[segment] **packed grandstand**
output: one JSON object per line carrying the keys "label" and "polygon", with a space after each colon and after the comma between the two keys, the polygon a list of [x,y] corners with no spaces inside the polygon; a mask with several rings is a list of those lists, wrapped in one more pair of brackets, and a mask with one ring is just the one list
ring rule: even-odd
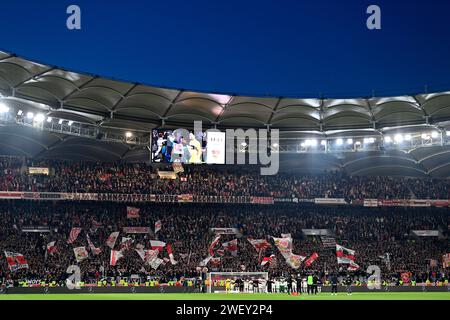
{"label": "packed grandstand", "polygon": [[[0,181],[2,201],[0,208],[1,220],[0,247],[2,252],[21,253],[28,266],[11,272],[6,258],[1,261],[1,277],[7,281],[28,281],[64,284],[67,266],[79,263],[85,283],[115,282],[118,277],[140,283],[192,281],[202,274],[198,267],[207,265],[211,271],[267,271],[273,277],[317,272],[325,284],[328,276],[337,272],[344,278],[350,266],[337,262],[336,244],[354,251],[355,279],[367,280],[366,268],[371,265],[380,265],[384,281],[397,284],[401,281],[445,283],[449,276],[448,269],[442,268],[443,258],[448,250],[448,226],[450,222],[447,208],[431,206],[430,202],[404,207],[384,206],[382,200],[419,199],[437,200],[448,199],[448,180],[428,180],[416,178],[369,177],[350,177],[338,172],[320,175],[263,177],[249,169],[208,169],[203,167],[185,166],[177,179],[160,179],[156,171],[144,164],[84,163],[78,162],[44,161],[34,162],[26,158],[6,157],[1,159]],[[69,200],[58,197],[64,194],[112,194],[128,195],[185,195],[181,197],[155,198],[146,202],[131,203],[124,197],[104,202],[97,198]],[[292,240],[291,251],[304,262],[315,252],[318,257],[309,264],[292,265],[287,262],[278,244],[273,241],[283,236]],[[156,240],[162,243],[157,266],[148,263],[145,253],[154,248]],[[50,168],[51,174],[30,174],[29,167]],[[253,239],[264,240],[267,244],[262,253],[251,244]],[[378,199],[381,203],[377,208],[364,206],[364,199]],[[194,203],[191,194],[205,196],[203,201],[219,203]],[[87,256],[79,259],[73,248],[85,248]],[[138,210],[137,218],[130,218],[126,208]],[[345,199],[341,204],[327,203],[325,199]],[[112,252],[121,252],[117,262],[111,262]],[[220,228],[228,230],[214,243]],[[112,245],[108,240],[114,232],[119,232]],[[420,234],[424,230],[436,230],[437,234]],[[235,247],[230,250],[228,243],[236,240]],[[255,203],[254,199],[263,199],[262,203]]]}
{"label": "packed grandstand", "polygon": [[[82,284],[100,286],[155,285],[208,286],[207,272],[268,273],[269,279],[303,279],[314,274],[321,283],[328,284],[337,276],[341,284],[349,280],[357,285],[367,285],[372,276],[366,271],[373,266],[379,267],[384,285],[448,285],[450,258],[449,238],[450,226],[450,170],[449,93],[422,94],[401,97],[348,99],[307,99],[256,97],[203,93],[152,87],[70,72],[0,52],[0,248],[0,283],[6,287],[65,286],[68,266],[79,266]],[[280,128],[280,141],[271,145],[269,151],[280,156],[280,171],[275,175],[261,175],[259,165],[230,165],[221,160],[224,152],[224,137],[219,134],[205,142],[203,132],[191,132],[186,136],[177,136],[173,128],[186,126],[191,131],[192,121],[200,119],[210,128]],[[183,154],[187,164],[173,162],[169,150]],[[247,144],[242,142],[235,151],[248,153]],[[227,279],[217,280],[222,287]],[[191,142],[184,141],[192,135]]]}

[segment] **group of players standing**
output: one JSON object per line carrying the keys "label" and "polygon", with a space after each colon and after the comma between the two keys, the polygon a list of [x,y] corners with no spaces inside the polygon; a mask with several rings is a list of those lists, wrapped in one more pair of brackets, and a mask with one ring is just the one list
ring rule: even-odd
{"label": "group of players standing", "polygon": [[[310,274],[303,277],[299,275],[293,275],[286,277],[278,277],[266,279],[259,279],[239,278],[234,280],[229,279],[225,280],[225,288],[227,293],[233,292],[248,293],[278,293],[315,295],[322,292],[322,286],[323,284],[320,278],[317,274]],[[337,275],[332,274],[329,278],[331,289],[331,295],[337,295],[339,281]],[[343,282],[346,286],[348,296],[352,294],[352,280],[350,276],[343,280]]]}

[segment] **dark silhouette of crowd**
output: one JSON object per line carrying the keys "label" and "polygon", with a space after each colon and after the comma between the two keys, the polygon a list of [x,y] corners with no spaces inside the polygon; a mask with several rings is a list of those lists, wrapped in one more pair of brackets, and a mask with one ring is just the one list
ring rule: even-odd
{"label": "dark silhouette of crowd", "polygon": [[[0,191],[31,191],[54,192],[101,193],[156,194],[189,194],[215,196],[264,196],[307,199],[320,198],[343,198],[348,201],[372,198],[379,199],[450,199],[450,179],[427,179],[381,176],[350,176],[340,171],[314,175],[297,175],[280,173],[273,176],[263,176],[259,174],[259,168],[248,166],[185,166],[183,173],[179,173],[179,178],[174,180],[160,179],[157,174],[158,170],[172,170],[172,168],[159,165],[157,167],[146,164],[124,164],[81,162],[70,162],[47,160],[38,161],[21,158],[0,158]],[[28,173],[28,167],[49,167],[49,175],[33,175]]]}
{"label": "dark silhouette of crowd", "polygon": [[[234,256],[229,252],[224,252],[219,266],[208,265],[209,270],[228,271],[267,271],[274,276],[292,273],[317,272],[323,275],[338,272],[347,273],[347,266],[337,264],[335,248],[326,248],[319,236],[306,236],[302,229],[328,229],[337,243],[356,251],[355,261],[361,268],[353,273],[362,276],[369,265],[379,265],[384,279],[409,271],[417,282],[436,279],[448,279],[449,269],[442,269],[441,256],[449,251],[448,238],[449,208],[366,208],[359,206],[320,206],[312,204],[249,205],[189,204],[132,204],[108,202],[38,201],[10,200],[0,202],[0,281],[33,279],[62,282],[68,277],[66,271],[69,265],[80,265],[83,281],[94,282],[100,279],[122,277],[157,277],[162,282],[175,278],[198,276],[200,263],[208,254],[208,248],[214,237],[210,227],[238,228],[239,234],[223,235],[214,251],[216,256],[223,242],[238,238],[238,255]],[[274,245],[271,236],[279,237],[283,233],[290,233],[293,239],[293,253],[308,257],[315,251],[320,257],[309,267],[301,266],[297,271],[288,266]],[[168,259],[168,254],[165,249],[158,257],[167,259],[156,270],[144,262],[134,249],[139,244],[150,250],[151,239],[156,239],[172,244],[174,258],[179,262],[173,266]],[[123,250],[124,255],[113,268],[110,264],[110,249],[105,243],[112,231],[121,231],[114,249],[119,249],[122,236],[130,237],[134,240],[130,248]],[[261,256],[249,242],[248,238],[267,239],[272,245],[263,252],[263,256],[276,255],[272,264],[261,267]],[[5,250],[23,254],[30,267],[10,272],[4,254]],[[76,263],[73,248],[83,246],[89,249],[86,238],[86,233],[102,252],[97,255],[90,251],[88,259]],[[147,234],[124,234],[122,228],[128,226],[149,226],[152,231]],[[439,230],[440,237],[416,237],[410,230]],[[132,205],[140,208],[140,218],[127,219],[126,205]],[[70,231],[73,227],[81,227],[82,231],[74,243],[67,243]],[[56,240],[56,253],[46,255],[46,244]],[[24,232],[23,228],[46,228],[50,232]],[[155,235],[153,231],[154,225],[159,219],[162,223],[162,229]],[[430,265],[430,259],[438,261],[436,266]],[[383,259],[389,253],[389,261]]]}

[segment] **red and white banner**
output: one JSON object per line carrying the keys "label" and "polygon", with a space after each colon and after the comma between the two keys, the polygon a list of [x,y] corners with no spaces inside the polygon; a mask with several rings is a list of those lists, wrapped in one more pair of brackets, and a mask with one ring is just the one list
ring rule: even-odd
{"label": "red and white banner", "polygon": [[174,258],[172,244],[170,244],[170,243],[166,245],[166,249],[168,253],[170,261],[172,265],[176,265],[178,263]]}
{"label": "red and white banner", "polygon": [[133,218],[139,218],[140,210],[140,209],[135,207],[127,206],[127,217],[128,219]]}
{"label": "red and white banner", "polygon": [[150,243],[152,250],[157,250],[161,252],[163,251],[165,246],[166,246],[166,243],[162,241],[154,240],[150,240]]}
{"label": "red and white banner", "polygon": [[25,268],[29,268],[29,266],[26,260],[22,254],[9,251],[4,251],[5,256],[10,270],[14,271]]}
{"label": "red and white banner", "polygon": [[217,235],[219,236],[216,236],[214,240],[211,243],[208,249],[208,252],[210,256],[214,256],[214,249],[217,245],[218,244],[221,237],[221,235]]}
{"label": "red and white banner", "polygon": [[135,241],[131,238],[127,237],[122,237],[121,243],[120,246],[120,250],[122,251],[127,250],[131,248],[132,244]]}
{"label": "red and white banner", "polygon": [[363,206],[366,207],[378,207],[378,199],[364,199]]}
{"label": "red and white banner", "polygon": [[66,243],[70,244],[74,242],[78,237],[82,229],[83,228],[73,227],[70,232],[68,242]]}
{"label": "red and white banner", "polygon": [[115,266],[118,260],[123,257],[123,253],[121,251],[117,250],[111,250],[110,259],[110,264],[111,266]]}
{"label": "red and white banner", "polygon": [[268,257],[264,257],[261,262],[261,266],[266,266],[264,265],[269,264],[274,260],[275,256],[275,255],[272,254],[272,255]]}
{"label": "red and white banner", "polygon": [[47,251],[46,253],[51,255],[55,253],[56,253],[57,249],[56,248],[56,241],[51,241],[53,242],[49,242],[46,246]]}
{"label": "red and white banner", "polygon": [[257,252],[261,252],[259,251],[266,249],[270,247],[270,244],[267,240],[263,239],[255,239],[249,238],[247,239],[257,251]]}
{"label": "red and white banner", "polygon": [[[231,253],[233,256],[237,256],[238,252],[238,241],[239,240],[236,239],[226,242],[223,243],[222,246],[224,249],[225,250],[231,252]],[[217,250],[217,254],[218,252],[220,250]]]}
{"label": "red and white banner", "polygon": [[88,245],[91,251],[94,255],[97,255],[102,252],[101,248],[96,248],[92,241],[91,240],[89,235],[87,234],[86,233],[86,237],[87,239]]}
{"label": "red and white banner", "polygon": [[160,231],[162,227],[162,223],[161,220],[159,220],[155,222],[155,227],[154,231],[155,229],[154,233],[156,234],[159,230]]}
{"label": "red and white banner", "polygon": [[221,258],[219,257],[212,257],[210,261],[211,265],[214,267],[219,267],[221,263]]}
{"label": "red and white banner", "polygon": [[347,269],[349,271],[355,271],[359,269],[361,267],[353,261],[350,261],[350,262]]}
{"label": "red and white banner", "polygon": [[114,247],[120,232],[118,231],[115,232],[112,232],[108,238],[106,242],[107,246],[111,248],[112,250]]}
{"label": "red and white banner", "polygon": [[305,267],[309,267],[319,256],[315,251],[305,262]]}
{"label": "red and white banner", "polygon": [[77,263],[78,263],[84,260],[88,257],[88,253],[85,247],[83,246],[81,247],[77,247],[73,249]]}
{"label": "red and white banner", "polygon": [[336,245],[336,252],[337,260],[338,264],[349,264],[355,260],[355,250],[349,249],[337,244]]}

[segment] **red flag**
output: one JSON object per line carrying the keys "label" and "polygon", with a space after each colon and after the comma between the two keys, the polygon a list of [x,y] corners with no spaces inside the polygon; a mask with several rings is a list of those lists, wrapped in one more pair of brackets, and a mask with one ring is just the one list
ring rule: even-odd
{"label": "red flag", "polygon": [[338,264],[348,264],[352,261],[354,262],[355,259],[354,254],[355,256],[355,251],[344,247],[340,245],[336,244],[336,253]]}
{"label": "red flag", "polygon": [[117,250],[111,250],[110,260],[110,264],[111,266],[115,266],[118,260],[123,257],[123,253],[121,251]]}
{"label": "red flag", "polygon": [[151,240],[150,243],[150,244],[152,248],[152,250],[159,250],[161,253],[166,245],[166,243],[162,241],[155,240]]}
{"label": "red flag", "polygon": [[272,254],[271,256],[267,257],[265,257],[262,259],[261,266],[263,266],[269,263],[270,264],[274,258],[276,256]]}
{"label": "red flag", "polygon": [[26,260],[22,254],[6,251],[4,251],[5,256],[10,270],[13,271],[24,268],[29,268],[28,264]]}
{"label": "red flag", "polygon": [[66,243],[70,244],[74,242],[76,240],[82,229],[83,228],[73,227],[70,232],[68,242]]}
{"label": "red flag", "polygon": [[315,251],[305,262],[305,267],[309,267],[319,256]]}
{"label": "red flag", "polygon": [[254,239],[248,238],[248,240],[257,251],[260,252],[260,250],[269,248],[270,247],[270,243],[267,240],[263,239]]}
{"label": "red flag", "polygon": [[222,245],[225,251],[230,251],[233,256],[236,256],[238,251],[238,243],[237,239],[234,239],[234,240],[227,242],[223,243]]}
{"label": "red flag", "polygon": [[359,265],[352,261],[351,261],[349,265],[347,270],[350,271],[354,271],[359,269],[360,267]]}
{"label": "red flag", "polygon": [[111,248],[112,250],[114,247],[119,234],[119,231],[115,231],[117,232],[112,232],[108,238],[106,242],[107,246]]}
{"label": "red flag", "polygon": [[221,235],[217,235],[219,236],[216,236],[214,240],[211,243],[209,247],[208,252],[210,256],[214,256],[214,249],[218,243],[221,237]]}
{"label": "red flag", "polygon": [[172,265],[174,265],[178,263],[174,258],[172,244],[168,243],[170,244],[167,244],[166,249],[169,255],[170,261]]}
{"label": "red flag", "polygon": [[56,241],[51,241],[53,242],[48,243],[46,247],[47,249],[47,254],[54,254],[56,251],[56,247],[55,245]]}
{"label": "red flag", "polygon": [[127,206],[127,218],[139,218],[140,210],[139,208]]}

